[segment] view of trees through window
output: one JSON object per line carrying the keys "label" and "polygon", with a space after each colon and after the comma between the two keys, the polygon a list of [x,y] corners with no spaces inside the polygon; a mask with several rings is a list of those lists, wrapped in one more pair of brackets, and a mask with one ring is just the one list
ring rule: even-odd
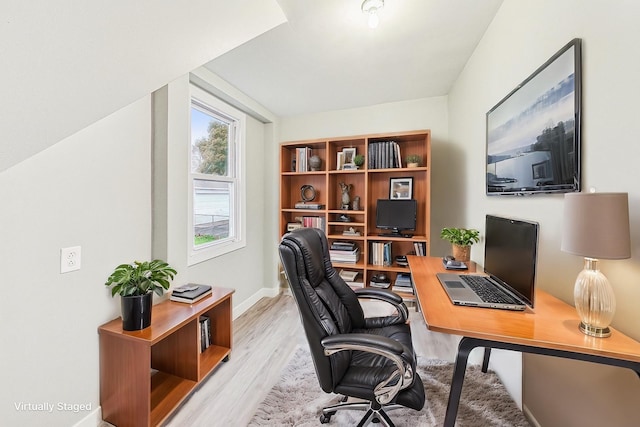
{"label": "view of trees through window", "polygon": [[231,124],[212,112],[194,103],[191,110],[192,133],[191,168],[194,179],[193,183],[194,247],[210,244],[217,240],[228,238],[232,233],[233,181],[228,180],[233,174],[230,162],[230,138]]}

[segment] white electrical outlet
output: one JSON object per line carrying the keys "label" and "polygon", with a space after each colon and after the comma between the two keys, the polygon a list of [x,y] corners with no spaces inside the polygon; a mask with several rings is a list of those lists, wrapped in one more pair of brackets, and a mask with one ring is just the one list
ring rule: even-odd
{"label": "white electrical outlet", "polygon": [[73,246],[75,247],[61,248],[60,253],[60,273],[65,273],[81,269],[81,246]]}

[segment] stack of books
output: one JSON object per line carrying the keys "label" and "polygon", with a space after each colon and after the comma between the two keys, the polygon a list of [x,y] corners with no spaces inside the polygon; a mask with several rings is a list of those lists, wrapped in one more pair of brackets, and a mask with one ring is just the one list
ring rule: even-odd
{"label": "stack of books", "polygon": [[212,343],[212,335],[211,331],[212,329],[210,317],[202,314],[199,318],[200,345],[200,352],[202,352],[208,348]]}
{"label": "stack of books", "polygon": [[170,300],[173,301],[192,304],[212,294],[212,287],[208,285],[187,284],[180,287],[174,289],[171,294]]}
{"label": "stack of books", "polygon": [[390,287],[391,283],[390,279],[385,275],[387,274],[380,273],[375,275],[371,278],[369,285],[372,287],[386,289]]}
{"label": "stack of books", "polygon": [[411,274],[409,273],[397,273],[396,280],[392,288],[393,292],[398,292],[409,293],[414,294],[414,287],[413,289]]}
{"label": "stack of books", "polygon": [[344,270],[340,270],[339,273],[340,277],[344,280],[346,284],[353,288],[360,288],[364,287],[364,283],[360,281],[357,281],[357,277],[360,273],[356,271]]}
{"label": "stack of books", "polygon": [[329,252],[330,258],[332,262],[339,263],[350,263],[354,264],[358,262],[360,253],[359,248],[354,242],[342,241],[334,241],[331,245]]}

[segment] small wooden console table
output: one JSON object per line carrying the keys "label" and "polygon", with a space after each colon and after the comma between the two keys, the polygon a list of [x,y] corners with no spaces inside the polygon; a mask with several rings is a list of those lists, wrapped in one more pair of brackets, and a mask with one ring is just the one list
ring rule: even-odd
{"label": "small wooden console table", "polygon": [[[168,300],[153,306],[151,326],[141,331],[123,331],[121,318],[117,318],[99,327],[100,353],[100,397],[103,419],[119,427],[157,426],[162,423],[191,392],[220,362],[228,360],[232,343],[232,289],[213,287],[213,294],[191,305]],[[202,314],[210,317],[211,323],[211,345],[201,353],[199,326],[199,318]]]}

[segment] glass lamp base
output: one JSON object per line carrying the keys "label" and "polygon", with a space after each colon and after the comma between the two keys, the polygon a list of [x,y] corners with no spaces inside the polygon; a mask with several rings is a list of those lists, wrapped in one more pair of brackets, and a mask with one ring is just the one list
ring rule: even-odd
{"label": "glass lamp base", "polygon": [[609,327],[603,327],[605,328],[591,326],[584,323],[580,322],[579,328],[581,332],[587,335],[595,337],[608,337],[611,335],[611,331]]}
{"label": "glass lamp base", "polygon": [[581,321],[579,328],[584,334],[595,337],[607,337],[611,335],[609,327],[614,316],[615,310],[615,296],[607,278],[600,271],[598,267],[598,260],[593,258],[585,258],[585,263],[584,268],[577,277],[574,290],[574,298],[576,309]]}

